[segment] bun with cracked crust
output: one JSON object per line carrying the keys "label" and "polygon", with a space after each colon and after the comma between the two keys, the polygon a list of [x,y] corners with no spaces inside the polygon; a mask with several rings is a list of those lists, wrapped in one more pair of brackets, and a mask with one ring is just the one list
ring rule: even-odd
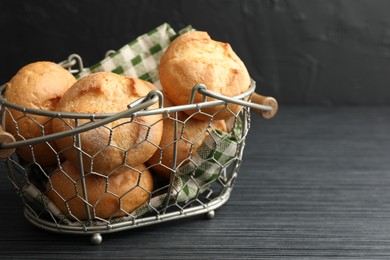
{"label": "bun with cracked crust", "polygon": [[[159,72],[160,80],[165,96],[176,105],[188,104],[193,87],[198,84],[204,84],[210,90],[230,97],[238,95],[247,90],[250,86],[251,81],[247,69],[242,61],[232,49],[229,44],[216,41],[210,38],[207,32],[197,31],[192,31],[183,34],[174,40],[169,46],[160,59]],[[230,112],[222,105],[214,107],[203,108],[202,111],[214,116],[216,120],[221,119],[225,119],[231,115],[237,113],[241,107],[237,105],[229,104],[229,108]],[[198,103],[203,101],[203,96],[198,93],[195,96],[194,103]],[[201,113],[195,117],[201,118],[205,118]],[[189,115],[194,111],[187,111]],[[213,100],[211,97],[207,100]]]}
{"label": "bun with cracked crust", "polygon": [[[162,132],[162,114],[130,118],[123,118],[80,134],[80,141],[82,153],[83,169],[87,172],[95,172],[107,175],[121,166],[125,164],[133,167],[142,164],[152,156],[161,140]],[[70,88],[63,96],[57,106],[57,111],[66,112],[89,113],[117,113],[126,110],[129,104],[138,99],[145,96],[151,91],[155,89],[154,85],[143,80],[124,76],[109,72],[99,72],[87,76],[81,79]],[[57,139],[56,143],[67,160],[78,168],[79,162],[79,150],[73,136]],[[75,119],[55,119],[53,125],[53,132],[57,133],[68,130],[75,126]],[[79,125],[89,123],[91,120],[79,120]],[[150,108],[158,108],[157,103]]]}
{"label": "bun with cracked crust", "polygon": [[[17,73],[6,85],[6,90],[4,94],[5,99],[17,105],[27,108],[52,111],[56,108],[57,104],[64,93],[76,82],[76,78],[67,70],[55,63],[47,61],[38,61],[27,65],[21,68]],[[8,107],[9,111],[5,115],[6,125],[5,130],[15,135],[16,140],[30,139],[35,137],[50,134],[52,121],[48,117],[30,114],[26,115],[22,112]],[[39,143],[31,147],[27,146],[20,147],[16,150],[17,154],[23,159],[28,162],[36,162],[42,166],[54,165],[57,161],[57,157],[55,151],[56,147],[53,141],[48,143]]]}
{"label": "bun with cracked crust", "polygon": [[80,172],[68,160],[61,164],[61,168],[57,170],[51,175],[47,185],[47,195],[52,202],[58,207],[63,214],[73,219],[84,220],[88,218],[88,213],[82,187],[82,178],[84,178],[87,193],[89,214],[92,219],[100,218],[107,219],[111,217],[125,216],[141,205],[149,200],[153,187],[153,180],[151,172],[146,169],[144,165],[139,165],[134,169],[123,167],[119,169],[109,176],[94,174],[90,174],[80,177]]}

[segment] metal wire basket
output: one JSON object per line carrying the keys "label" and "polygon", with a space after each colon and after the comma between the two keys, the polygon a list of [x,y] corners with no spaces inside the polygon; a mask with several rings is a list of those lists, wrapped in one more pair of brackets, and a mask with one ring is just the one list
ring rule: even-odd
{"label": "metal wire basket", "polygon": [[[28,221],[42,229],[55,232],[90,235],[92,243],[99,244],[102,240],[101,234],[130,229],[196,215],[203,214],[212,219],[217,208],[221,206],[228,200],[241,164],[246,139],[250,126],[250,108],[257,110],[266,118],[272,118],[277,110],[277,102],[272,98],[263,97],[254,93],[255,81],[246,92],[234,97],[229,97],[207,90],[207,86],[198,85],[193,88],[192,97],[197,93],[203,94],[204,101],[196,104],[190,102],[184,105],[164,108],[164,95],[159,91],[152,91],[146,96],[128,105],[128,109],[118,113],[106,114],[85,114],[38,110],[19,106],[9,102],[3,96],[5,85],[0,88],[1,116],[2,129],[7,129],[5,117],[9,117],[17,130],[21,120],[29,119],[33,120],[34,116],[46,116],[48,121],[72,119],[76,122],[83,120],[89,123],[78,124],[65,132],[45,134],[45,124],[36,123],[42,130],[42,136],[27,139],[18,132],[14,135],[3,131],[0,135],[0,156],[5,159],[9,174],[9,179],[25,206],[24,213]],[[125,124],[135,124],[138,117],[145,117],[161,113],[163,123],[169,122],[174,125],[173,151],[172,165],[162,165],[172,172],[169,179],[155,178],[155,189],[147,192],[148,199],[142,206],[131,212],[125,212],[120,202],[122,194],[114,194],[106,188],[101,194],[113,196],[118,200],[118,205],[121,216],[114,215],[108,218],[101,218],[96,213],[97,202],[91,202],[86,191],[88,190],[86,179],[91,173],[80,169],[79,178],[81,190],[75,184],[75,197],[83,202],[87,213],[87,218],[81,220],[61,211],[47,196],[49,178],[54,171],[62,168],[63,152],[52,148],[53,153],[57,159],[57,164],[47,167],[34,160],[34,149],[37,144],[46,144],[51,147],[51,142],[61,138],[72,136],[74,141],[73,145],[81,157],[84,151],[80,144],[80,134],[101,127],[107,127],[109,123],[125,119]],[[182,134],[189,119],[180,119],[178,114],[187,110],[194,111],[192,115],[199,114],[206,115],[209,119],[209,123],[202,134],[208,142],[211,148],[207,158],[196,158],[196,151],[191,148],[185,163],[176,161],[179,152],[178,144],[180,140],[187,142],[193,148],[194,143]],[[205,113],[203,108],[223,105],[223,110],[229,110],[231,103],[241,107],[239,113],[231,113],[226,133],[219,132],[212,128],[213,116]],[[222,159],[216,147],[222,143],[220,136],[232,138],[234,145],[228,156]],[[60,64],[75,73],[82,71],[82,59],[77,55],[71,55],[67,61]],[[33,162],[27,162],[20,158],[14,151],[22,147],[27,147],[32,154]],[[212,170],[212,178],[199,178],[199,171],[206,172]],[[22,116],[17,118],[11,116],[11,110],[21,111]],[[145,166],[147,170],[153,171],[156,164],[162,164],[161,157],[159,162],[153,165]],[[64,199],[64,203],[69,210],[71,199]],[[156,103],[160,104],[157,109],[149,109]],[[160,152],[165,148],[156,145]],[[106,179],[108,187],[110,175]],[[139,177],[144,173],[138,170]],[[130,148],[125,154],[132,153]],[[250,102],[251,96],[256,102]],[[144,142],[149,140],[147,135]]]}

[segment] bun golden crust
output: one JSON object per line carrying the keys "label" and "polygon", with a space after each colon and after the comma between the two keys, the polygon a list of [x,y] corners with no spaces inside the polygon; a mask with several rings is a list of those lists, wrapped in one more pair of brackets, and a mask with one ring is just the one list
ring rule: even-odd
{"label": "bun golden crust", "polygon": [[[170,45],[161,58],[159,68],[159,75],[164,94],[176,105],[188,104],[190,97],[192,88],[198,84],[204,84],[208,89],[230,97],[240,94],[249,88],[250,84],[250,76],[244,64],[232,49],[229,44],[212,40],[206,32],[196,31],[194,32],[188,32],[175,39]],[[230,115],[229,111],[218,111],[225,106],[219,106],[217,107],[205,108],[201,110],[211,115],[218,112],[215,116],[216,119],[224,119]],[[239,106],[229,104],[229,108],[234,114],[239,110]],[[195,103],[204,101],[202,95],[197,94],[194,101]],[[202,119],[202,114],[196,116]]]}
{"label": "bun golden crust", "polygon": [[[141,205],[149,200],[153,187],[153,181],[152,174],[142,165],[136,167],[136,170],[124,167],[121,168],[111,175],[107,176],[92,174],[84,176],[88,199],[90,216],[94,219],[99,218],[107,219],[111,217],[125,216]],[[54,172],[50,177],[47,187],[47,195],[52,202],[60,209],[62,213],[73,219],[86,220],[88,216],[84,200],[84,195],[82,187],[82,181],[79,171],[68,160],[61,164],[61,169]]]}
{"label": "bun golden crust", "polygon": [[[43,61],[39,61],[27,65],[20,69],[17,73],[6,85],[6,90],[4,96],[7,100],[13,103],[27,108],[31,108],[43,110],[54,110],[58,102],[62,96],[76,80],[74,76],[68,71],[55,63]],[[27,139],[42,136],[42,131],[46,134],[50,134],[51,126],[51,122],[48,117],[33,115],[26,117],[23,112],[10,109],[10,114],[6,113],[6,131],[17,135],[16,140]],[[17,149],[18,155],[29,163],[33,161],[32,153],[36,162],[43,166],[51,165],[57,163],[57,158],[53,149],[55,149],[55,145],[52,141],[50,145],[46,143],[41,143],[34,145],[32,150],[27,146]],[[18,127],[15,127],[15,120]]]}
{"label": "bun golden crust", "polygon": [[[112,171],[124,164],[134,167],[135,166],[143,163],[150,158],[157,148],[162,135],[162,114],[149,116],[132,118],[123,118],[100,127],[84,132],[80,134],[81,148],[83,152],[82,157],[85,171],[92,171],[107,175]],[[57,110],[63,112],[94,113],[116,113],[127,109],[128,104],[146,95],[156,88],[151,83],[138,79],[123,76],[108,72],[99,72],[85,77],[81,79],[70,88],[63,96],[57,106]],[[69,160],[74,166],[79,166],[79,157],[78,150],[75,145],[73,136],[55,140],[56,144],[63,151],[65,158]],[[66,119],[62,120],[56,119],[53,123],[53,132],[60,132],[68,130],[75,125],[75,119]],[[80,125],[91,121],[88,120],[79,120]],[[157,109],[158,104],[152,106]]]}

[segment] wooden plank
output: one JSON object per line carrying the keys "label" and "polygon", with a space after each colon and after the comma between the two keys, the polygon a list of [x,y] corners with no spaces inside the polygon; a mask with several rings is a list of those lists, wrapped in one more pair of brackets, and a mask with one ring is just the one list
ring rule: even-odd
{"label": "wooden plank", "polygon": [[0,218],[3,228],[0,234],[0,258],[41,259],[57,257],[61,259],[80,258],[108,259],[122,257],[128,259],[258,259],[275,258],[300,259],[307,257],[366,259],[390,257],[390,108],[364,107],[333,108],[329,107],[281,107],[277,116],[272,120],[264,120],[254,116],[252,120],[252,129],[247,139],[242,166],[229,201],[217,211],[216,219],[206,220],[200,216],[103,236],[104,242],[99,246],[89,245],[89,237],[57,234],[46,232],[31,225],[24,218],[21,204],[6,177],[5,168],[1,165],[0,192],[0,207],[2,211]]}

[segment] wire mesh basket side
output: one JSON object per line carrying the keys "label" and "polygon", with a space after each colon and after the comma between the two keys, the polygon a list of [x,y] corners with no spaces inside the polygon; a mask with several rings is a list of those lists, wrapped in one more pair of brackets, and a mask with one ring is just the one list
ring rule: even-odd
{"label": "wire mesh basket side", "polygon": [[[219,131],[214,130],[208,127],[205,132],[212,148],[224,138],[233,138],[235,146],[232,153],[220,163],[220,154],[211,149],[208,155],[196,163],[191,153],[187,159],[186,163],[181,162],[177,165],[163,165],[173,172],[168,182],[163,182],[157,178],[157,188],[149,193],[149,200],[135,211],[129,212],[119,217],[115,216],[107,218],[102,218],[95,214],[96,207],[84,196],[85,192],[81,192],[75,196],[85,203],[86,208],[91,208],[91,214],[85,219],[81,220],[71,214],[65,214],[47,198],[47,183],[54,170],[60,168],[64,151],[59,151],[52,147],[51,141],[56,138],[52,137],[43,142],[53,151],[57,164],[52,166],[43,166],[33,158],[35,146],[40,142],[32,143],[26,146],[33,156],[32,162],[27,162],[15,155],[8,158],[6,162],[9,170],[9,178],[17,193],[22,199],[25,205],[25,215],[30,222],[41,227],[52,231],[78,233],[111,232],[160,222],[208,212],[220,206],[227,201],[241,163],[245,140],[250,124],[250,118],[249,107],[243,106],[240,112],[232,116],[228,135]],[[185,125],[186,121],[181,121],[175,116],[169,118],[169,114],[184,110],[189,107],[161,108],[155,112],[141,109],[123,116],[129,120],[122,125],[134,123],[133,119],[142,116],[159,113],[165,115],[164,120],[169,120]],[[79,131],[81,127],[97,123],[115,115],[107,115],[107,117],[85,116],[90,122],[79,127],[70,127],[70,130]],[[79,151],[81,156],[84,151],[78,146],[77,142],[83,132],[81,131],[74,134],[66,134],[74,139],[73,148]],[[210,164],[214,166],[213,173],[207,178],[200,180],[198,175],[205,169],[210,169]],[[9,116],[11,107],[3,102],[2,109],[3,118]],[[56,118],[61,120],[68,115],[51,114],[50,122]],[[86,176],[94,174],[91,170],[87,170],[87,174],[80,173],[80,180],[85,180]],[[31,111],[24,110],[22,118],[31,118]],[[203,113],[201,107],[196,105],[189,108],[195,109],[197,113]],[[176,132],[177,140],[189,141]],[[148,165],[145,170],[153,170],[154,165]],[[12,118],[12,122],[16,124],[20,118]],[[22,135],[16,134],[21,141],[25,141]],[[208,115],[211,124],[214,115]],[[106,127],[103,123],[95,127]],[[42,130],[42,138],[47,137]],[[173,157],[173,161],[177,157],[177,151]],[[125,164],[121,167],[133,168]],[[85,183],[80,188],[85,189]],[[44,125],[40,125],[41,129],[44,129]],[[108,184],[109,177],[105,180]],[[114,121],[122,117],[118,116]],[[111,193],[107,189],[106,194]],[[225,107],[228,109],[228,102]],[[234,131],[234,138],[231,136]]]}

